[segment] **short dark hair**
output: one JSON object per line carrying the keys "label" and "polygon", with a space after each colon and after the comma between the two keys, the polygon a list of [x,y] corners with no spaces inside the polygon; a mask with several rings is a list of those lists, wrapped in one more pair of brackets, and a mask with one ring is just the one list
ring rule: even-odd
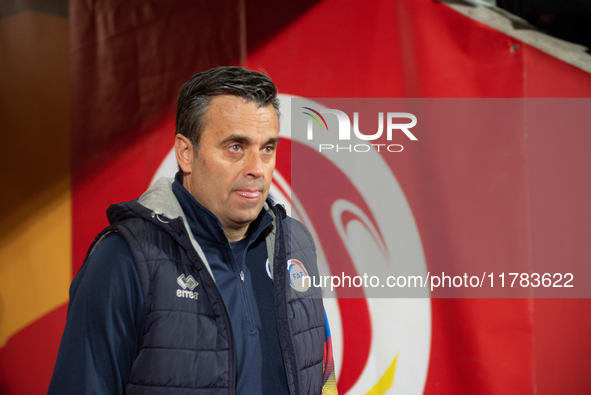
{"label": "short dark hair", "polygon": [[269,77],[263,73],[252,71],[239,67],[217,67],[194,75],[183,85],[179,95],[176,118],[176,127],[175,134],[182,134],[190,140],[197,154],[200,138],[206,123],[206,115],[210,102],[215,96],[228,95],[239,97],[256,104],[258,108],[265,107],[271,104],[275,110],[278,118],[280,117],[279,106],[276,87]]}

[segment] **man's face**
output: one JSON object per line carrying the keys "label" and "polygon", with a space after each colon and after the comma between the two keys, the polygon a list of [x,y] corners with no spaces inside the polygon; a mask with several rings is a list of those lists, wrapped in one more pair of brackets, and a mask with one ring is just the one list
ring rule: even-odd
{"label": "man's face", "polygon": [[205,119],[205,127],[201,137],[197,154],[184,166],[179,162],[184,173],[184,185],[197,201],[213,213],[220,221],[229,240],[243,237],[250,223],[257,218],[268,195],[275,166],[276,149],[278,142],[279,125],[276,113],[272,105],[258,109],[256,104],[234,96],[224,95],[215,97],[210,103]]}

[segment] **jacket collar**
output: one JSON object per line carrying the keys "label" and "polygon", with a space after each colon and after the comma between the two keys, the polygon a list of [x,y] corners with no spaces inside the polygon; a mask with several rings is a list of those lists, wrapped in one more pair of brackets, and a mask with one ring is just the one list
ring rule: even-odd
{"label": "jacket collar", "polygon": [[[164,177],[159,179],[138,199],[138,203],[152,211],[152,215],[173,219],[180,218],[185,226],[188,235],[193,246],[214,280],[215,279],[208,262],[202,249],[194,236],[186,216],[180,203],[174,193],[172,186],[175,178],[166,178]],[[268,227],[269,231],[266,237],[266,242],[271,270],[272,269],[275,246],[275,241],[277,222],[279,216],[282,220],[285,216],[285,211],[281,208],[277,208],[269,198],[264,204],[263,208],[271,217],[271,226]]]}
{"label": "jacket collar", "polygon": [[[183,185],[178,176],[178,174],[172,185],[172,190],[181,206],[188,223],[193,234],[199,241],[205,241],[219,244],[228,245],[228,240],[223,230],[222,224],[217,217],[195,199]],[[261,233],[261,232],[273,222],[273,218],[266,210],[262,210],[257,218],[250,224],[246,238],[249,239],[248,243],[254,241]]]}

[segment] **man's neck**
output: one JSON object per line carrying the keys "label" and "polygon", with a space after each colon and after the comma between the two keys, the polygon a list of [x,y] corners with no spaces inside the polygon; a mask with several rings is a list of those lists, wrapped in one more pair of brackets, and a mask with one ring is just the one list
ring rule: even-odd
{"label": "man's neck", "polygon": [[249,224],[244,227],[236,228],[230,228],[226,226],[222,225],[224,233],[228,239],[229,242],[234,242],[239,241],[243,239],[247,236]]}

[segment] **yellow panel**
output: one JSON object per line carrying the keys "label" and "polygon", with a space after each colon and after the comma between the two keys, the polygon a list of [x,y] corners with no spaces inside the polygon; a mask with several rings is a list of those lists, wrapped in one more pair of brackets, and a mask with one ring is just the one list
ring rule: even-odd
{"label": "yellow panel", "polygon": [[38,210],[34,219],[27,226],[20,229],[17,234],[12,235],[10,242],[0,244],[0,347],[2,347],[11,335],[68,300],[68,290],[71,279],[71,196],[69,188],[64,188],[60,197],[51,202],[47,202],[43,210]]}
{"label": "yellow panel", "polygon": [[0,126],[2,141],[0,148],[0,205],[3,211],[0,217],[0,347],[4,346],[7,340],[18,331],[67,301],[69,283],[71,279],[71,199],[70,176],[69,61],[68,19],[30,11],[0,18]]}

